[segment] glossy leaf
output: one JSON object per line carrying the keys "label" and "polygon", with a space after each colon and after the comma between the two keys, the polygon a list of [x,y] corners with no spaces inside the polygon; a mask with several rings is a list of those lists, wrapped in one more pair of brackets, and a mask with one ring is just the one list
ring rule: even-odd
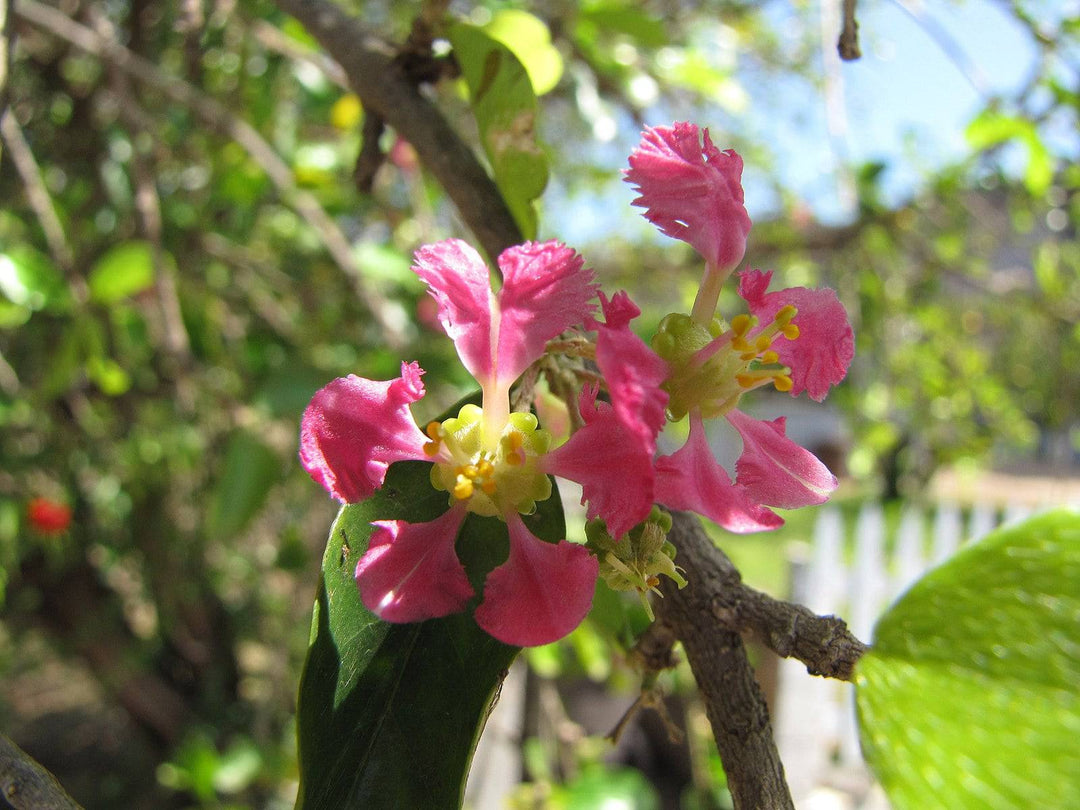
{"label": "glossy leaf", "polygon": [[[333,810],[425,807],[434,810],[459,807],[472,754],[495,695],[518,649],[500,643],[479,629],[471,616],[479,597],[474,599],[465,613],[413,624],[390,624],[381,621],[363,607],[353,576],[371,535],[371,521],[389,519],[432,520],[447,509],[447,495],[431,487],[427,462],[401,462],[391,466],[382,489],[365,502],[343,507],[332,529],[324,557],[309,649],[299,693],[298,728],[301,782],[297,807],[306,810]],[[505,522],[469,515],[457,540],[457,551],[479,595],[485,574],[506,559],[509,544]],[[538,513],[525,519],[536,536],[554,541],[566,536],[560,502],[554,497],[540,504]]]}
{"label": "glossy leaf", "polygon": [[512,51],[480,29],[466,24],[456,24],[449,30],[449,37],[468,86],[472,107],[486,155],[491,163],[495,182],[526,239],[534,239],[537,232],[537,215],[532,202],[543,192],[548,180],[548,162],[536,139],[537,100],[528,73]]}
{"label": "glossy leaf", "polygon": [[914,585],[877,623],[873,650],[860,661],[857,672],[857,699],[864,752],[897,809],[934,807],[967,808],[1080,807],[1080,640],[1080,514],[1059,511],[995,533],[962,551]]}

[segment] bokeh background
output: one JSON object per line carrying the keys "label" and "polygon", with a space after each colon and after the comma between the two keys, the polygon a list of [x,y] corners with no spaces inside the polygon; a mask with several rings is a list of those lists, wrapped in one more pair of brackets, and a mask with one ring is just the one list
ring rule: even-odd
{"label": "bokeh background", "polygon": [[[420,361],[430,393],[421,420],[457,400],[470,385],[409,262],[418,244],[468,234],[407,143],[383,132],[386,160],[364,190],[354,175],[364,136],[362,105],[304,29],[266,0],[67,0],[55,5],[23,0],[6,8],[7,61],[0,174],[0,728],[53,771],[86,808],[291,808],[297,783],[293,715],[321,552],[336,507],[296,463],[298,419],[313,391],[337,375],[396,376],[401,358]],[[746,262],[776,272],[779,285],[825,284],[838,290],[857,332],[857,358],[847,380],[822,407],[764,398],[758,413],[777,414],[843,478],[838,513],[850,519],[870,502],[892,527],[909,506],[1030,507],[1073,498],[1080,454],[1080,272],[1077,109],[1080,104],[1080,9],[1075,2],[883,2],[858,6],[862,59],[842,63],[836,53],[842,3],[589,0],[575,3],[353,2],[345,6],[395,43],[405,40],[416,17],[465,19],[505,42],[527,66],[540,102],[539,130],[552,176],[539,205],[541,238],[559,238],[582,252],[608,290],[626,288],[643,307],[642,333],[691,302],[701,270],[691,249],[657,235],[630,205],[634,195],[619,174],[644,125],[692,119],[745,157],[747,206],[754,221]],[[665,723],[647,711],[617,750],[601,739],[639,689],[621,640],[594,621],[558,645],[530,652],[521,674],[524,719],[513,799],[519,807],[724,807],[723,778],[686,670],[669,675],[670,712],[689,732],[680,745],[664,745]],[[786,596],[802,542],[814,540],[817,514],[807,509],[770,537],[716,537],[755,585]],[[461,82],[450,77],[427,89],[467,139],[476,133]]]}

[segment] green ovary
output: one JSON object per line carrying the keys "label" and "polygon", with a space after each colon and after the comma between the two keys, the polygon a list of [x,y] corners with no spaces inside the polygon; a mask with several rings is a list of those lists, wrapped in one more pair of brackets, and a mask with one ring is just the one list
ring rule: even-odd
{"label": "green ovary", "polygon": [[438,489],[450,493],[451,504],[464,501],[468,511],[485,516],[505,516],[514,512],[529,514],[536,510],[536,502],[546,500],[552,493],[551,480],[539,469],[539,458],[547,452],[551,443],[550,433],[538,428],[537,418],[529,413],[511,413],[494,449],[484,446],[484,410],[472,404],[463,406],[457,417],[429,425],[427,431],[433,456],[438,453],[431,470],[431,482]]}
{"label": "green ovary", "polygon": [[[651,342],[652,348],[668,363],[670,374],[662,387],[669,393],[668,413],[671,420],[677,421],[697,407],[705,418],[720,417],[737,406],[741,396],[749,390],[770,383],[780,390],[791,390],[790,370],[778,362],[778,354],[769,347],[778,335],[793,341],[798,335],[798,329],[789,323],[796,313],[795,307],[785,307],[768,326],[749,339],[749,333],[757,327],[757,318],[745,315],[737,316],[730,325],[715,317],[707,327],[693,321],[689,315],[673,313],[664,318]],[[703,362],[698,354],[719,337],[727,341]]]}

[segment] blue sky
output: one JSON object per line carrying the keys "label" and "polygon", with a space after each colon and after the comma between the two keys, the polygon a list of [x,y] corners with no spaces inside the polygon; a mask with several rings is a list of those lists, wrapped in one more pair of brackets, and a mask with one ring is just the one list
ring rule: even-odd
{"label": "blue sky", "polygon": [[[910,197],[927,173],[962,156],[965,150],[964,130],[985,99],[929,32],[894,0],[858,4],[862,59],[839,66],[848,131],[842,139],[831,138],[826,122],[824,97],[801,82],[767,82],[758,87],[752,74],[742,82],[750,100],[740,126],[769,145],[776,157],[776,167],[746,166],[747,207],[754,218],[766,218],[778,208],[763,171],[775,171],[823,221],[842,222],[852,214],[839,193],[834,157],[842,150],[857,162],[881,160],[890,166],[884,177],[885,191],[892,202]],[[909,7],[925,6],[925,12],[953,41],[989,94],[1008,94],[1026,81],[1036,54],[1025,33],[995,0],[919,3],[907,0]],[[619,158],[612,163],[612,182],[584,198],[567,199],[558,181],[558,167],[554,167],[553,184],[544,198],[544,233],[574,244],[587,244],[615,231],[631,237],[646,234],[649,225],[629,225],[625,206],[633,196],[617,174],[636,138],[619,134]],[[723,145],[717,131],[725,114],[718,108],[704,111],[699,123],[712,126],[714,140]],[[773,3],[769,9],[781,31],[792,13],[789,3]],[[1046,4],[1060,14],[1075,13],[1080,3],[1072,1]],[[650,118],[649,123],[671,123]]]}

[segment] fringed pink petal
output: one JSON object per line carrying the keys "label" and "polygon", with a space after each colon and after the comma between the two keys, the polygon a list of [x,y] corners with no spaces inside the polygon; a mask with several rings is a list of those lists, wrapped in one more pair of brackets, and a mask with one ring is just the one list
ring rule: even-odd
{"label": "fringed pink petal", "polygon": [[488,267],[476,250],[460,239],[449,239],[433,244],[423,246],[416,251],[413,269],[422,280],[426,282],[438,306],[438,318],[447,334],[454,342],[463,365],[482,385],[495,374],[495,357],[493,349],[493,331],[498,329],[497,323],[493,325],[494,301]]}
{"label": "fringed pink petal", "polygon": [[426,459],[422,449],[428,438],[417,428],[408,407],[423,396],[422,369],[414,362],[401,364],[401,378],[387,381],[372,381],[352,375],[334,380],[315,394],[302,416],[299,454],[303,468],[334,497],[343,502],[354,503],[367,497],[382,485],[389,463],[410,459]]}
{"label": "fringed pink petal", "polygon": [[630,329],[629,322],[641,312],[625,292],[616,293],[610,301],[601,292],[600,297],[606,323],[590,322],[589,326],[597,330],[596,361],[608,387],[615,412],[621,422],[644,441],[651,454],[655,448],[655,438],[666,422],[665,411],[669,395],[660,388],[668,373],[667,364]]}
{"label": "fringed pink petal", "polygon": [[654,475],[652,459],[656,436],[647,437],[626,427],[607,403],[596,401],[596,387],[588,387],[581,393],[580,408],[585,425],[573,434],[567,443],[547,454],[541,462],[545,472],[579,483],[583,489],[582,501],[587,504],[587,515],[590,519],[599,517],[604,520],[610,534],[617,539],[647,517],[652,507]]}
{"label": "fringed pink petal", "polygon": [[757,503],[744,488],[732,483],[727,473],[716,460],[707,442],[701,417],[698,412],[692,412],[690,434],[686,444],[674,454],[660,457],[656,463],[656,501],[673,509],[690,510],[709,518],[724,528],[737,533],[746,533],[773,529],[783,524],[783,520],[773,512]]}
{"label": "fringed pink petal", "polygon": [[474,614],[479,626],[496,639],[515,646],[537,646],[553,642],[565,636],[579,625],[591,607],[599,563],[585,547],[564,540],[557,543],[547,543],[532,535],[517,515],[513,513],[508,520],[510,547],[508,560],[489,574],[485,582],[483,600]]}
{"label": "fringed pink petal", "polygon": [[743,204],[744,197],[741,182],[743,160],[734,150],[719,151],[712,142],[706,129],[702,134],[695,124],[680,122],[671,127],[656,127],[645,129],[639,146],[631,153],[625,176],[639,194],[633,205],[646,208],[645,216],[665,234],[691,244],[706,260],[711,268],[731,270],[742,259],[751,222]]}
{"label": "fringed pink petal", "polygon": [[503,284],[497,296],[499,312],[499,332],[497,338],[497,375],[501,384],[509,385],[535,360],[543,353],[546,342],[573,325],[581,323],[595,308],[591,302],[597,290],[592,271],[584,268],[584,260],[573,249],[554,241],[541,243],[529,242],[509,248],[500,255],[498,263],[503,276]]}
{"label": "fringed pink petal", "polygon": [[413,524],[398,520],[377,521],[367,549],[356,567],[356,579],[364,605],[383,620],[398,623],[416,622],[462,611],[474,592],[454,550],[456,538],[466,515],[465,508],[454,508],[430,522]]}
{"label": "fringed pink petal", "polygon": [[779,508],[796,508],[825,502],[838,485],[837,479],[818,458],[786,436],[786,420],[782,417],[772,421],[756,420],[737,410],[732,410],[726,416],[742,437],[744,449],[736,465],[736,485],[744,487],[752,499],[760,503]]}
{"label": "fringed pink petal", "polygon": [[762,325],[770,324],[782,307],[793,304],[799,311],[791,322],[799,328],[799,337],[794,340],[777,337],[771,346],[779,354],[779,362],[790,368],[793,387],[790,392],[795,397],[804,390],[816,401],[823,401],[830,387],[843,380],[854,355],[854,336],[844,308],[833,290],[826,288],[813,289],[801,287],[790,288],[770,293],[766,292],[772,273],[754,270],[741,273],[739,292]]}

